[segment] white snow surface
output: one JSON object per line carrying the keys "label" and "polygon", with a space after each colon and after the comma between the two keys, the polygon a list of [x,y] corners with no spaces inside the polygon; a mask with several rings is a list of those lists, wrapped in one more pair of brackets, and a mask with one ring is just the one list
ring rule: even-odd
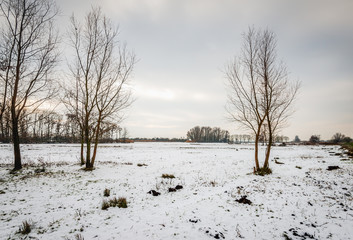
{"label": "white snow surface", "polygon": [[[246,239],[353,239],[353,167],[352,160],[341,161],[345,154],[338,156],[343,151],[337,146],[297,146],[273,147],[270,165],[274,174],[263,176],[253,175],[254,157],[254,145],[246,145],[175,143],[134,143],[132,144],[101,144],[98,150],[96,169],[92,171],[83,171],[78,163],[79,145],[71,144],[49,144],[21,145],[22,156],[25,167],[18,174],[10,174],[13,159],[12,145],[0,144],[0,239],[78,239],[79,236],[85,239]],[[128,208],[111,207],[106,210],[101,209],[103,200],[108,200],[114,197],[126,197],[128,204]],[[19,229],[23,221],[31,222],[31,232],[27,235],[20,233]],[[244,194],[253,203],[250,205],[237,202]],[[182,184],[183,188],[171,193],[168,189]],[[175,179],[163,179],[161,174],[173,174]],[[111,190],[110,197],[104,197],[103,192],[106,188]],[[153,196],[147,192],[151,190],[159,191],[161,195]],[[333,165],[340,166],[337,170],[328,171],[327,167]],[[45,172],[34,172],[45,164]],[[283,163],[277,165],[274,159]],[[147,164],[140,167],[136,164]]]}

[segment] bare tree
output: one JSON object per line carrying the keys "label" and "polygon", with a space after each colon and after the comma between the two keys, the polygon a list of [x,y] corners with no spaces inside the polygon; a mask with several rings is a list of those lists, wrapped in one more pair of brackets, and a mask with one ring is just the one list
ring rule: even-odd
{"label": "bare tree", "polygon": [[50,90],[52,80],[51,74],[57,60],[57,52],[55,51],[57,43],[57,35],[53,31],[53,21],[58,11],[53,0],[1,0],[0,7],[1,18],[4,23],[2,30],[2,37],[0,41],[0,50],[3,57],[1,78],[2,82],[2,107],[0,113],[3,114],[6,103],[8,103],[11,112],[12,132],[12,138],[14,146],[14,171],[22,168],[20,151],[19,124],[19,120],[24,109],[35,109],[53,94]]}
{"label": "bare tree", "polygon": [[[274,33],[268,30],[263,31],[250,28],[248,32],[244,34],[243,41],[242,53],[240,57],[229,64],[226,70],[226,74],[229,84],[229,90],[227,110],[231,120],[241,124],[245,128],[251,130],[255,136],[255,172],[265,172],[269,173],[269,160],[272,144],[274,137],[282,127],[284,127],[289,117],[293,112],[291,107],[300,86],[299,82],[289,80],[286,68],[282,62],[278,61],[276,49],[276,39]],[[258,145],[260,136],[267,144],[264,166],[260,168],[258,156]]]}
{"label": "bare tree", "polygon": [[280,129],[286,126],[288,118],[292,115],[293,111],[292,106],[300,87],[299,81],[294,81],[289,78],[285,65],[277,59],[277,54],[276,47],[277,43],[275,34],[268,30],[266,30],[260,33],[258,61],[258,74],[262,82],[261,95],[264,96],[263,108],[266,116],[266,123],[268,131],[267,148],[263,169],[269,169],[269,161],[271,149],[274,139],[274,137]]}
{"label": "bare tree", "polygon": [[[117,44],[118,29],[113,26],[110,20],[103,16],[100,8],[93,8],[86,16],[84,24],[82,26],[73,15],[71,21],[71,33],[70,31],[71,43],[75,52],[75,61],[70,70],[75,83],[66,88],[66,92],[64,102],[70,113],[75,115],[81,129],[82,137],[82,145],[85,144],[86,155],[84,160],[87,169],[93,168],[96,156],[99,139],[104,131],[105,121],[113,121],[117,123],[121,121],[122,117],[121,112],[131,104],[131,93],[127,86],[135,63],[135,55],[127,51],[125,46],[121,46]],[[93,142],[93,153],[91,156],[91,146]],[[81,150],[81,161],[84,153]]]}
{"label": "bare tree", "polygon": [[340,133],[336,133],[332,136],[332,140],[334,143],[338,143],[343,141],[343,140],[346,136],[344,134]]}
{"label": "bare tree", "polygon": [[229,119],[240,124],[244,128],[251,131],[255,137],[255,171],[259,171],[260,167],[258,155],[258,145],[263,123],[265,120],[266,115],[263,108],[264,96],[262,95],[261,84],[262,83],[257,71],[258,65],[259,46],[260,34],[253,29],[249,29],[247,33],[243,35],[243,41],[242,52],[239,58],[235,58],[232,62],[229,63],[226,69],[226,77],[229,83],[228,90],[228,103],[226,109],[229,115]]}

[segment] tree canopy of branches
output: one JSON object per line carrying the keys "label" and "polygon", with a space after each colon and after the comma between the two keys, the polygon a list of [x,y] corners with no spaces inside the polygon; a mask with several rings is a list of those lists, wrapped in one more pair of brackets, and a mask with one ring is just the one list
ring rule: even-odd
{"label": "tree canopy of branches", "polygon": [[0,117],[2,136],[4,135],[4,115],[7,110],[10,114],[11,120],[12,139],[14,146],[14,171],[22,168],[20,148],[19,127],[18,125],[21,117],[25,115],[25,109],[34,110],[46,100],[53,96],[51,74],[57,60],[57,54],[56,50],[57,42],[57,35],[53,30],[53,20],[57,13],[57,9],[54,2],[50,0],[1,0],[0,4],[1,22],[3,23],[1,31],[0,47],[1,57],[1,67],[0,71],[1,87]]}
{"label": "tree canopy of branches", "polygon": [[341,133],[335,133],[332,137],[332,142],[337,144],[338,143],[348,143],[352,141],[353,140],[349,137],[348,137]]}
{"label": "tree canopy of branches", "polygon": [[[269,169],[269,160],[272,144],[278,131],[286,125],[288,119],[292,113],[292,104],[296,96],[300,86],[299,81],[290,81],[285,65],[277,59],[276,44],[276,38],[274,33],[268,30],[256,30],[253,28],[249,28],[248,32],[243,34],[243,40],[242,51],[239,57],[230,62],[226,69],[226,77],[228,81],[228,103],[226,108],[229,115],[230,120],[239,124],[244,128],[249,130],[255,135],[255,172]],[[260,167],[258,152],[258,146],[260,135],[265,135],[267,146],[263,167]]]}
{"label": "tree canopy of branches", "polygon": [[[106,130],[107,122],[112,121],[116,123],[122,119],[122,110],[129,106],[132,102],[130,89],[126,88],[135,63],[135,55],[127,51],[125,46],[119,45],[117,41],[118,29],[114,27],[109,19],[102,15],[100,8],[93,8],[86,16],[82,26],[73,15],[71,19],[71,25],[70,38],[75,54],[75,61],[70,64],[70,68],[72,79],[65,89],[64,103],[71,114],[75,116],[77,122],[80,128],[82,142],[81,145],[81,163],[86,165],[87,170],[93,168],[96,156],[98,144],[101,133]],[[93,142],[93,154],[91,154],[91,146]],[[85,157],[83,151],[85,145]]]}
{"label": "tree canopy of branches", "polygon": [[210,128],[212,127],[204,127],[196,126],[188,131],[187,134],[187,138],[192,141],[199,142],[228,142],[229,140],[229,132],[218,127]]}

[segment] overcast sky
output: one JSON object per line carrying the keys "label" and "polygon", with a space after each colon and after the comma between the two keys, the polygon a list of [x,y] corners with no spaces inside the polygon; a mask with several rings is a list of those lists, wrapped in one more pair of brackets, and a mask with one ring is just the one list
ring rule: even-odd
{"label": "overcast sky", "polygon": [[323,139],[329,139],[335,132],[341,132],[353,138],[353,0],[299,0],[295,1],[273,0],[245,0],[241,1],[229,0],[57,0],[61,12],[59,20],[62,29],[69,24],[68,19],[72,13],[81,18],[90,10],[91,6],[101,6],[103,11],[120,29],[120,40],[127,43],[128,48],[134,51],[139,60],[134,71],[132,83],[136,100],[132,106],[126,113],[126,118],[122,125],[128,128],[131,137],[185,137],[187,131],[194,126],[217,126],[229,130],[232,134],[241,132],[236,125],[227,121],[225,112],[226,96],[225,80],[223,70],[228,61],[241,52],[241,35],[250,25],[259,28],[268,28],[277,34],[278,45],[277,49],[279,58],[287,64],[291,78],[302,82],[302,87],[295,106],[296,111],[291,119],[290,125],[281,133],[293,139],[296,134],[303,140],[307,139],[313,134],[320,134]]}

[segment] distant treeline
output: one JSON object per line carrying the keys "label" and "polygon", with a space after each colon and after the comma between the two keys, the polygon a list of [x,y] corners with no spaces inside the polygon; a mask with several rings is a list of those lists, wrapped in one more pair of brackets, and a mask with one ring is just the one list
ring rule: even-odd
{"label": "distant treeline", "polygon": [[198,126],[193,127],[195,128],[190,129],[187,133],[187,138],[192,141],[199,142],[229,142],[229,136],[230,138],[229,131],[227,130],[222,130],[221,128],[217,127],[213,127],[213,128],[205,126],[202,127]]}
{"label": "distant treeline", "polygon": [[[19,132],[21,143],[47,143],[51,142],[62,143],[80,143],[82,139],[82,135],[78,124],[77,117],[71,114],[62,114],[53,111],[39,110],[29,113],[24,110],[19,119]],[[114,123],[106,121],[101,126],[100,142],[121,142],[127,138],[126,130]],[[6,111],[0,122],[1,131],[0,142],[7,143],[11,141],[12,137],[11,124],[10,111]]]}
{"label": "distant treeline", "polygon": [[136,142],[185,142],[188,140],[184,138],[132,138],[131,140],[135,141]]}

